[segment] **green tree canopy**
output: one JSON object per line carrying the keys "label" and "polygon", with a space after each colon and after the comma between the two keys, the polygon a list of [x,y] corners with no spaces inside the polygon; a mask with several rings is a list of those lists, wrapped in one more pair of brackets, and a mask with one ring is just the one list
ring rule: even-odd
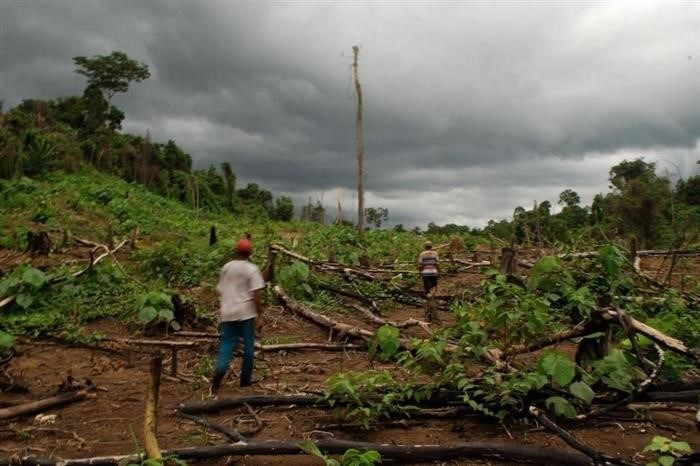
{"label": "green tree canopy", "polygon": [[100,89],[104,94],[109,102],[117,92],[127,92],[130,81],[140,82],[150,77],[149,69],[147,65],[132,59],[128,57],[126,53],[118,51],[114,51],[109,55],[95,55],[90,58],[82,56],[78,56],[73,59],[77,67],[75,71],[79,74],[86,76],[88,79],[88,85],[93,85]]}

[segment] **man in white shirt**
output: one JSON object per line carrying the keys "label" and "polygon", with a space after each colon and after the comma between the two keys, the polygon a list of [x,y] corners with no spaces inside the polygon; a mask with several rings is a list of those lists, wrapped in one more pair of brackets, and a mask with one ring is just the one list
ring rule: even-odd
{"label": "man in white shirt", "polygon": [[242,387],[251,385],[254,360],[255,342],[255,332],[264,326],[262,300],[262,290],[265,284],[259,268],[249,260],[252,253],[252,243],[248,238],[238,240],[236,247],[236,258],[223,266],[217,288],[220,294],[220,346],[214,374],[212,380],[211,393],[216,394],[222,382],[227,371],[234,352],[241,338],[243,341],[243,357],[240,381]]}

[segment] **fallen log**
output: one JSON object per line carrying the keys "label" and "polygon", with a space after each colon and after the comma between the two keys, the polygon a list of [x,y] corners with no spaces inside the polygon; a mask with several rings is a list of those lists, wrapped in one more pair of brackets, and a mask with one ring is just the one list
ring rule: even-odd
{"label": "fallen log", "polygon": [[569,330],[543,338],[527,345],[516,345],[509,349],[504,355],[507,356],[532,352],[548,346],[557,344],[568,340],[574,338],[580,337],[585,335],[586,331],[585,326],[580,327],[575,327]]}
{"label": "fallen log", "polygon": [[255,395],[221,399],[216,399],[201,401],[197,401],[182,403],[178,406],[177,410],[187,414],[195,414],[215,413],[224,410],[242,406],[246,403],[252,406],[285,406],[289,405],[302,406],[310,406],[318,404],[324,406],[322,398],[317,395],[303,394],[295,394],[293,395]]}
{"label": "fallen log", "polygon": [[391,321],[378,317],[368,309],[354,303],[350,306],[361,313],[371,322],[380,325],[390,325],[399,328],[405,328],[413,326],[419,326],[430,335],[432,333],[429,328],[429,323],[424,321],[419,320],[412,318],[410,318],[400,323]]}
{"label": "fallen log", "polygon": [[[629,321],[632,328],[636,331],[647,337],[661,346],[691,359],[700,363],[700,358],[696,351],[690,349],[680,340],[669,336],[645,324],[630,316]],[[622,314],[619,309],[610,308],[600,309],[605,314],[612,318],[617,319]]]}
{"label": "fallen log", "polygon": [[201,342],[191,341],[183,341],[161,340],[127,339],[129,338],[110,338],[109,337],[101,339],[103,341],[119,343],[131,345],[150,346],[155,346],[169,348],[179,348],[177,349],[191,348],[197,346]]}
{"label": "fallen log", "polygon": [[[288,296],[278,284],[273,288],[273,292],[282,303],[284,307],[313,322],[333,332],[337,332],[342,336],[346,335],[367,341],[374,337],[375,333],[352,325],[336,322],[326,316],[305,308]],[[491,349],[486,351],[483,357],[491,363],[498,366],[503,364],[501,351],[497,349]],[[405,338],[399,338],[399,348],[410,351],[412,348],[412,344],[410,340]],[[447,344],[443,350],[447,352],[454,352],[459,349],[457,345],[453,344]],[[469,348],[461,348],[464,350],[469,350]]]}
{"label": "fallen log", "polygon": [[71,403],[84,400],[91,396],[88,389],[61,394],[40,400],[1,409],[0,410],[0,420],[39,413]]}
{"label": "fallen log", "polygon": [[204,418],[182,412],[183,411],[176,410],[175,412],[177,416],[184,418],[210,429],[218,432],[224,435],[232,442],[248,441],[235,429],[226,427],[220,424],[210,422]]}
{"label": "fallen log", "polygon": [[700,255],[700,251],[689,249],[671,249],[667,250],[643,250],[637,251],[637,255],[641,257],[647,256],[666,255],[670,255],[670,254],[691,256],[696,255]]}
{"label": "fallen log", "polygon": [[[273,287],[273,292],[277,298],[281,301],[284,307],[305,318],[323,327],[336,332],[340,335],[345,335],[360,339],[367,341],[374,337],[374,333],[365,329],[347,324],[334,321],[328,317],[305,308],[290,298],[282,289],[279,285]],[[404,349],[410,349],[411,345],[410,339],[399,339],[400,347]]]}
{"label": "fallen log", "polygon": [[349,275],[355,275],[367,280],[376,281],[381,281],[386,279],[377,277],[358,268],[345,265],[336,265],[318,261],[312,259],[284,248],[278,245],[272,244],[270,248],[291,257],[323,270],[337,272]]}
{"label": "fallen log", "polygon": [[[544,465],[593,466],[593,461],[588,457],[580,453],[537,446],[486,442],[462,442],[453,444],[431,445],[407,445],[385,444],[329,439],[311,441],[325,454],[343,454],[349,449],[356,449],[362,451],[373,450],[378,452],[384,460],[392,460],[404,463],[444,461],[461,458],[489,458],[507,461],[534,463]],[[299,446],[301,440],[284,441],[264,441],[202,447],[183,448],[163,451],[163,456],[176,456],[181,460],[198,459],[208,459],[236,455],[261,455],[270,456],[306,454]],[[30,456],[19,458],[0,459],[0,466],[112,466],[132,462],[139,463],[145,458],[141,453],[136,455],[108,456],[90,458],[57,460]]]}
{"label": "fallen log", "polygon": [[366,345],[346,344],[318,343],[292,343],[282,344],[262,345],[256,344],[256,349],[263,352],[304,350],[311,349],[315,350],[336,351],[351,351],[366,350]]}
{"label": "fallen log", "polygon": [[[308,342],[263,345],[256,341],[255,346],[257,351],[265,352],[284,351],[307,350],[342,351],[357,351],[366,349],[366,345],[348,344],[322,343]],[[216,333],[190,331],[176,332],[174,335],[192,338],[218,339],[220,335]]]}

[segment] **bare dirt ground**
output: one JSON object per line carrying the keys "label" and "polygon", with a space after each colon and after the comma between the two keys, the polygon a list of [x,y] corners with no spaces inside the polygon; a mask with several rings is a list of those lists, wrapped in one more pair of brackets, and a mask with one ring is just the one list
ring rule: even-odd
{"label": "bare dirt ground", "polygon": [[[0,457],[31,454],[42,457],[76,458],[142,452],[143,424],[149,361],[154,350],[147,347],[117,343],[101,344],[118,352],[108,352],[93,348],[81,348],[51,341],[22,339],[16,346],[17,353],[4,369],[15,381],[29,388],[29,393],[0,393],[0,401],[3,405],[40,399],[56,394],[59,386],[70,375],[76,380],[89,379],[98,387],[92,398],[48,411],[56,416],[55,424],[40,424],[31,416],[0,422]],[[322,432],[329,432],[334,438],[398,444],[447,444],[469,441],[506,442],[569,449],[559,438],[530,423],[501,424],[473,416],[441,420],[410,420],[405,427],[381,427],[367,431],[357,428],[336,428],[330,425],[340,422],[331,411],[288,406],[255,409],[265,427],[252,438],[259,440],[297,440],[315,438]],[[256,394],[282,394],[324,390],[325,379],[335,372],[385,368],[400,376],[400,370],[393,365],[370,361],[365,352],[307,351],[263,353],[257,357],[255,375],[263,379],[253,387],[239,388],[236,378],[241,358],[235,358],[229,378],[219,394],[219,398]],[[166,377],[161,381],[158,433],[160,447],[164,449],[228,443],[223,436],[175,416],[173,409],[183,402],[206,399],[212,362],[216,355],[217,341],[169,336],[170,339],[200,341],[195,350],[181,350],[178,354],[178,374],[183,380]],[[627,419],[563,425],[582,441],[608,454],[643,462],[636,455],[656,435],[687,440],[695,450],[700,450],[700,436],[693,423],[693,412],[648,412],[653,420],[635,419],[633,412],[626,413]],[[328,342],[328,332],[270,302],[267,315],[268,323],[261,336],[262,343]],[[267,456],[231,456],[194,464],[279,465],[313,465],[322,463],[310,455],[277,457]],[[253,426],[253,418],[244,408],[206,417],[221,424],[236,426],[242,433]],[[473,273],[464,273],[443,279],[440,292],[447,294],[475,287],[483,277]],[[89,330],[102,332],[114,338],[143,338],[116,321],[106,320],[94,323]],[[385,317],[398,321],[410,317],[423,318],[423,311],[418,307],[401,306]],[[463,459],[429,464],[462,465],[510,464],[493,460]],[[337,320],[356,323],[369,330],[370,324],[348,314],[332,314]],[[165,351],[164,372],[169,373],[169,351]],[[447,312],[439,311],[440,318],[448,319]],[[207,299],[210,308],[216,299]],[[419,336],[421,329],[412,329]]]}

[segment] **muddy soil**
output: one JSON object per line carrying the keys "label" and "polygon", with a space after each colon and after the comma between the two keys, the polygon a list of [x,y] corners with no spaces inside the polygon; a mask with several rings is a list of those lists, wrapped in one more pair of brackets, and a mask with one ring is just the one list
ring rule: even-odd
{"label": "muddy soil", "polygon": [[[78,347],[54,341],[21,339],[17,345],[17,352],[4,370],[15,382],[28,388],[29,393],[1,393],[0,400],[3,405],[40,399],[56,394],[59,386],[69,375],[76,380],[88,379],[98,387],[93,396],[86,400],[51,410],[46,414],[56,414],[55,422],[43,424],[30,416],[0,422],[0,457],[31,454],[42,457],[74,458],[129,454],[142,451],[143,423],[149,362],[155,350],[149,347],[110,342],[100,345],[115,351]],[[351,426],[332,426],[341,422],[330,411],[289,406],[255,409],[265,427],[252,438],[259,440],[298,440],[330,435],[342,439],[401,444],[446,444],[469,441],[508,442],[569,449],[559,438],[530,423],[498,423],[473,416],[441,420],[412,420],[405,426],[381,427],[367,431]],[[279,394],[323,391],[325,379],[336,372],[386,368],[400,378],[404,375],[399,367],[370,360],[365,352],[314,351],[285,351],[258,354],[254,376],[263,379],[251,387],[239,388],[236,378],[241,358],[235,358],[228,378],[218,398],[255,394]],[[198,341],[196,348],[178,351],[177,379],[170,376],[170,351],[164,351],[164,377],[161,383],[158,434],[161,449],[228,443],[223,436],[175,416],[173,410],[179,403],[208,398],[208,381],[217,347],[216,339],[170,336],[169,340]],[[695,450],[700,450],[700,435],[693,424],[694,412],[651,411],[649,421],[630,412],[620,414],[625,418],[564,425],[580,440],[605,453],[644,463],[637,455],[655,434],[689,441]],[[328,342],[328,332],[270,302],[267,312],[268,322],[261,335],[262,343]],[[306,455],[280,457],[264,456],[234,456],[190,464],[283,465],[306,465],[323,464],[318,460]],[[254,426],[254,418],[244,408],[208,416],[211,421],[235,426],[243,433]],[[472,272],[443,279],[439,293],[448,294],[477,286],[482,277]],[[88,331],[100,331],[113,338],[142,338],[117,321],[103,320],[92,325]],[[399,306],[385,316],[397,322],[409,317],[423,318],[423,310],[417,307]],[[510,464],[493,460],[463,459],[429,464],[462,465]],[[334,313],[332,318],[371,329],[372,325],[349,313]],[[207,299],[207,306],[215,312],[215,299]],[[423,330],[413,327],[410,333],[418,337]],[[446,311],[438,311],[445,322],[450,319]],[[215,327],[204,329],[215,333]]]}

